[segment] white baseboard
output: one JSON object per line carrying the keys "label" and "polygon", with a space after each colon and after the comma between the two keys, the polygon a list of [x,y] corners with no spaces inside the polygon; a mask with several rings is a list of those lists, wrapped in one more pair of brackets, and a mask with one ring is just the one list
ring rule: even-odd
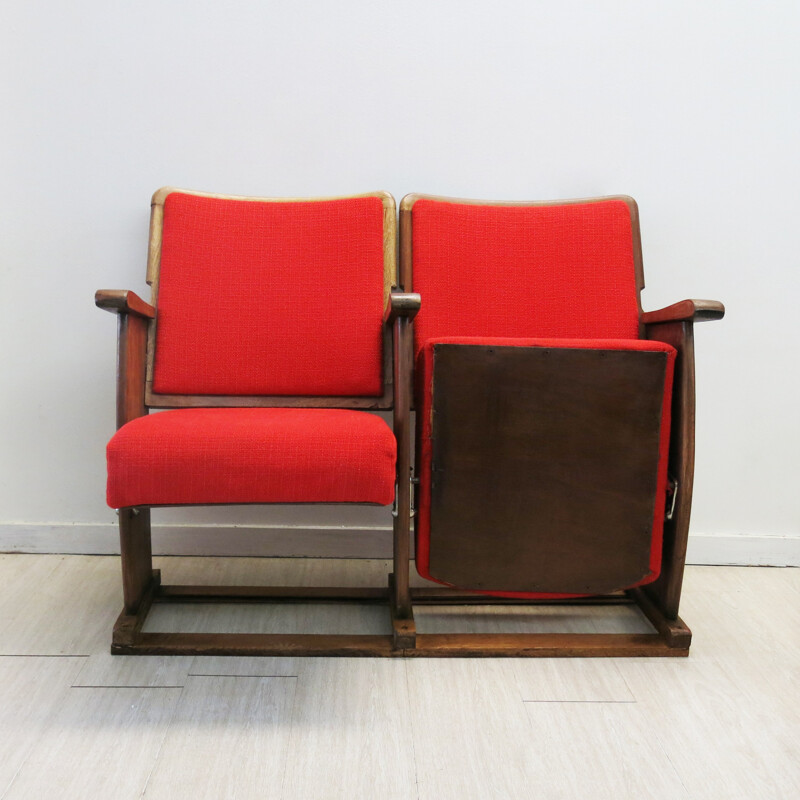
{"label": "white baseboard", "polygon": [[800,567],[800,535],[730,534],[692,534],[689,538],[687,553],[687,563],[699,565],[722,565]]}
{"label": "white baseboard", "polygon": [[[291,557],[390,558],[392,554],[392,531],[386,528],[307,527],[297,528],[254,526],[193,525],[153,525],[153,551],[155,555],[191,555]],[[119,555],[118,528],[112,524],[13,524],[0,524],[0,553],[45,553]]]}
{"label": "white baseboard", "polygon": [[[387,528],[304,527],[300,528],[208,525],[158,525],[153,527],[153,548],[156,555],[188,555],[369,558],[390,558],[392,553],[392,532]],[[0,523],[0,552],[11,553],[119,554],[117,527],[109,524],[50,524]],[[756,534],[731,535],[709,534],[692,534],[689,541],[687,560],[690,564],[723,565],[800,566],[800,536],[783,536]]]}

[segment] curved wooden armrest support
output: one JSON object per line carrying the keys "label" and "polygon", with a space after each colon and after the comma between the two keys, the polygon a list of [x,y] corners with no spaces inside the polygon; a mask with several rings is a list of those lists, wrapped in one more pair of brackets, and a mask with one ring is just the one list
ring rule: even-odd
{"label": "curved wooden armrest support", "polygon": [[390,296],[390,300],[385,313],[385,321],[390,323],[399,318],[405,318],[409,320],[413,320],[420,308],[421,302],[421,296],[417,293],[405,293],[393,292]]}
{"label": "curved wooden armrest support", "polygon": [[100,308],[116,314],[130,314],[144,318],[151,319],[155,317],[155,310],[153,306],[143,300],[132,291],[124,290],[98,290],[95,295],[95,304]]}
{"label": "curved wooden armrest support", "polygon": [[147,408],[144,401],[145,387],[147,339],[149,320],[155,318],[155,309],[130,290],[98,290],[95,295],[95,304],[100,308],[116,314],[118,318],[117,419],[117,429],[128,422],[147,413]]}
{"label": "curved wooden armrest support", "polygon": [[725,315],[725,307],[721,302],[710,300],[687,299],[658,310],[642,313],[642,323],[649,324],[683,321],[697,322],[719,320]]}

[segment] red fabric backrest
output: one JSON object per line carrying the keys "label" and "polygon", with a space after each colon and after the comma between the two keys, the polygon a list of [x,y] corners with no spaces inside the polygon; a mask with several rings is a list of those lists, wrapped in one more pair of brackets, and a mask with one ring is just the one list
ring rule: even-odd
{"label": "red fabric backrest", "polygon": [[469,336],[637,339],[639,335],[639,311],[635,273],[631,213],[627,203],[618,199],[544,206],[497,206],[449,202],[420,198],[412,205],[412,288],[424,298],[414,325],[417,352],[430,337]]}
{"label": "red fabric backrest", "polygon": [[280,202],[221,199],[174,192],[166,196],[157,299],[156,344],[153,391],[164,394],[374,396],[383,394],[382,353],[382,326],[384,299],[383,204],[380,196],[324,201]]}

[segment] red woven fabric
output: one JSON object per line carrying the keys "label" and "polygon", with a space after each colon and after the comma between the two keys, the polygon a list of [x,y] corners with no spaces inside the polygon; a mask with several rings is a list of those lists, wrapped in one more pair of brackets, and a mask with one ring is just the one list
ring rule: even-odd
{"label": "red woven fabric", "polygon": [[307,202],[258,202],[201,197],[175,192],[166,198],[157,303],[157,338],[153,390],[170,394],[250,395],[382,395],[383,237],[383,204],[379,197]]}
{"label": "red woven fabric", "polygon": [[187,409],[166,411],[138,418],[121,427],[107,446],[108,472],[107,503],[114,508],[141,505],[240,503],[356,502],[389,504],[394,500],[396,441],[388,425],[379,417],[355,410],[243,408],[239,409]]}
{"label": "red woven fabric", "polygon": [[413,290],[420,293],[424,301],[414,323],[416,350],[431,337],[456,336],[542,337],[636,339],[639,335],[630,210],[624,202],[615,200],[557,206],[481,206],[420,199],[413,206]]}
{"label": "red woven fabric", "polygon": [[[643,585],[656,579],[660,573],[663,531],[663,519],[666,497],[673,371],[676,352],[674,348],[662,342],[646,340],[548,339],[511,339],[495,337],[446,337],[427,340],[417,359],[417,411],[422,427],[420,444],[418,508],[415,520],[416,552],[415,559],[418,572],[423,578],[443,583],[429,572],[431,476],[431,427],[433,369],[433,346],[440,343],[558,348],[653,351],[667,353],[667,359],[659,447],[659,460],[649,575],[635,585]],[[525,598],[553,598],[573,596],[547,593],[500,592],[480,592],[489,595]]]}

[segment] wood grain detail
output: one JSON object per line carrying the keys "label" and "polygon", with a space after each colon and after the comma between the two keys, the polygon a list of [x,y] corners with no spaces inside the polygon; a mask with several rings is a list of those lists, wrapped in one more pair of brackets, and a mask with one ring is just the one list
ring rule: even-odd
{"label": "wood grain detail", "polygon": [[434,577],[459,587],[478,590],[597,594],[611,592],[639,582],[649,571],[666,354],[656,352],[481,346],[439,345],[434,346],[430,568]]}

